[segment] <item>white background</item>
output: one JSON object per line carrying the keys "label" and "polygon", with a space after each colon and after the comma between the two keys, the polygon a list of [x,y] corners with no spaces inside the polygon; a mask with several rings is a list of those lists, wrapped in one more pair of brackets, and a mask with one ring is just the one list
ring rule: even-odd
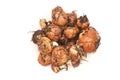
{"label": "white background", "polygon": [[[67,0],[1,0],[0,3],[0,80],[70,80],[104,80],[102,79],[109,80],[120,80],[120,7],[119,0]],[[63,71],[56,74],[51,70],[50,66],[46,67],[41,66],[37,61],[37,57],[39,53],[36,45],[35,45],[31,42],[31,38],[33,33],[30,31],[36,31],[34,30],[40,29],[39,23],[39,19],[44,18],[45,18],[50,21],[51,17],[51,10],[58,5],[61,6],[67,12],[71,12],[72,10],[76,10],[77,14],[80,15],[86,14],[87,15],[89,20],[90,20],[91,26],[95,27],[96,29],[99,33],[101,37],[101,44],[96,52],[88,57],[88,62],[82,62],[82,63],[79,67],[75,68],[70,67],[68,71]]]}

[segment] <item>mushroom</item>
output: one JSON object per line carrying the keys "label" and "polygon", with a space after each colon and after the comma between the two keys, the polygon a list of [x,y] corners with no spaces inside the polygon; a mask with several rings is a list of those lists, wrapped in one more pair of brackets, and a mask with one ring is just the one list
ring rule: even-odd
{"label": "mushroom", "polygon": [[68,59],[68,53],[66,49],[65,48],[61,46],[58,46],[54,48],[52,52],[52,57],[51,62],[52,60],[52,66],[51,64],[52,68],[52,69],[54,72],[58,72],[60,70],[57,68],[61,68],[59,67],[67,63]]}
{"label": "mushroom", "polygon": [[92,27],[88,27],[87,29],[83,30],[83,31],[79,36],[78,44],[83,48],[84,52],[89,53],[96,51],[96,50],[98,47],[100,43],[100,37],[96,30]]}
{"label": "mushroom", "polygon": [[90,24],[88,19],[86,15],[82,15],[84,16],[80,16],[77,20],[77,26],[83,29],[87,28],[88,26],[89,28],[89,24]]}
{"label": "mushroom", "polygon": [[52,24],[48,26],[47,29],[46,34],[48,38],[54,41],[58,41],[60,39],[61,35],[61,30],[59,26]]}
{"label": "mushroom", "polygon": [[52,11],[52,23],[57,25],[62,26],[64,27],[65,23],[66,25],[68,21],[68,16],[67,15],[60,6],[55,7]]}

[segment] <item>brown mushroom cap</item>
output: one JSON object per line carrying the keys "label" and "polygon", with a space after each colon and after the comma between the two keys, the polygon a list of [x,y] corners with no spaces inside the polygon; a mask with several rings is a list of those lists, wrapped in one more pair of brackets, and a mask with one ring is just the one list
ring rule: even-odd
{"label": "brown mushroom cap", "polygon": [[60,39],[61,35],[61,30],[59,26],[52,24],[48,26],[46,34],[48,38],[49,38],[54,41],[58,41]]}
{"label": "brown mushroom cap", "polygon": [[79,34],[79,30],[76,26],[74,27],[67,27],[64,31],[65,36],[69,39],[70,39],[74,38],[77,34],[78,32]]}
{"label": "brown mushroom cap", "polygon": [[99,35],[95,29],[91,27],[88,28],[82,32],[79,36],[79,42],[80,46],[82,46],[84,51],[90,53],[96,51],[97,48],[100,40],[100,36]]}
{"label": "brown mushroom cap", "polygon": [[68,23],[66,23],[70,26],[72,26],[76,24],[77,19],[77,15],[74,11],[71,13],[66,14],[68,15]]}
{"label": "brown mushroom cap", "polygon": [[38,43],[39,50],[43,53],[46,53],[47,54],[51,52],[52,51],[52,47],[51,40],[49,38],[45,37],[41,37],[41,38]]}
{"label": "brown mushroom cap", "polygon": [[37,43],[40,39],[43,35],[44,37],[44,34],[42,30],[36,30],[32,36],[32,39],[33,43],[37,44]]}
{"label": "brown mushroom cap", "polygon": [[51,64],[51,54],[44,55],[44,53],[40,53],[38,57],[38,61],[41,65],[46,66],[50,64]]}
{"label": "brown mushroom cap", "polygon": [[52,11],[52,23],[53,23],[60,26],[64,26],[68,21],[68,16],[67,15],[60,6],[55,7]]}
{"label": "brown mushroom cap", "polygon": [[83,29],[88,28],[90,23],[89,22],[89,21],[86,15],[82,15],[84,16],[80,16],[77,20],[77,26]]}
{"label": "brown mushroom cap", "polygon": [[66,54],[68,54],[67,50],[63,47],[62,46],[58,46],[54,48],[52,52],[52,64],[57,65],[55,66],[60,66],[64,64],[68,61],[68,55]]}

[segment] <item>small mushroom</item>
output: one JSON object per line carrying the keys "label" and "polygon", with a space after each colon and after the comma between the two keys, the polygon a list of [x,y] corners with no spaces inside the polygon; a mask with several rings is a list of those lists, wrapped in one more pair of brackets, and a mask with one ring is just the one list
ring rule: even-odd
{"label": "small mushroom", "polygon": [[35,31],[32,37],[32,39],[33,43],[37,44],[41,37],[45,36],[44,32],[42,30],[39,30]]}
{"label": "small mushroom", "polygon": [[68,21],[68,16],[67,15],[60,6],[55,7],[52,11],[52,23],[57,25],[62,26],[64,27],[65,23],[66,25]]}
{"label": "small mushroom", "polygon": [[48,52],[49,54],[52,50],[52,46],[51,41],[49,38],[45,37],[41,37],[39,41],[38,42],[38,46],[40,51],[47,54]]}
{"label": "small mushroom", "polygon": [[58,41],[60,39],[61,35],[61,30],[59,26],[52,24],[48,26],[47,29],[46,33],[47,37],[54,41]]}
{"label": "small mushroom", "polygon": [[41,29],[46,28],[47,25],[46,22],[47,24],[46,19],[40,19],[40,23],[39,21],[40,27],[43,28]]}
{"label": "small mushroom", "polygon": [[76,15],[75,11],[74,11],[71,13],[66,14],[68,15],[68,21],[67,25],[72,26],[74,26],[76,24],[77,18],[77,13]]}
{"label": "small mushroom", "polygon": [[60,46],[57,46],[53,49],[52,54],[52,63],[56,65],[56,66],[60,66],[64,64],[68,61],[68,53],[66,49],[64,47]]}
{"label": "small mushroom", "polygon": [[67,63],[68,59],[68,54],[67,50],[63,47],[62,46],[58,46],[54,48],[52,52],[52,60],[51,58],[52,62],[52,65],[51,66],[53,71],[57,73],[58,72],[61,70],[66,69],[67,71],[67,65],[64,65]]}
{"label": "small mushroom", "polygon": [[88,28],[84,30],[83,31],[79,36],[78,44],[82,47],[85,53],[90,53],[96,51],[97,47],[98,48],[100,40],[100,36],[99,35],[95,29],[91,27]]}
{"label": "small mushroom", "polygon": [[83,29],[88,28],[90,23],[89,22],[89,21],[86,15],[82,15],[84,16],[80,16],[77,20],[77,26]]}
{"label": "small mushroom", "polygon": [[41,65],[46,66],[50,64],[51,64],[51,54],[50,53],[48,54],[44,53],[40,53],[38,57],[38,61]]}
{"label": "small mushroom", "polygon": [[78,32],[79,34],[79,30],[76,26],[74,27],[67,27],[64,31],[65,36],[69,39],[70,39],[74,38],[77,34]]}
{"label": "small mushroom", "polygon": [[69,50],[69,54],[71,61],[73,67],[77,67],[80,63],[80,55],[78,50],[76,46],[77,45],[73,45]]}

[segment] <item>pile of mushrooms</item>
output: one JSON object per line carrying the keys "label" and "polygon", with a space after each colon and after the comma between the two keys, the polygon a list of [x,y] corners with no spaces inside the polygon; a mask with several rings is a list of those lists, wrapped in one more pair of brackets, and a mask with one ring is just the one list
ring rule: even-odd
{"label": "pile of mushrooms", "polygon": [[46,21],[46,19],[40,19],[40,25],[41,29],[35,31],[33,35],[32,36],[32,41],[37,45],[40,52],[39,56],[38,57],[38,61],[41,65],[46,66],[51,64],[51,66],[52,70],[56,73],[60,71],[61,70],[68,70],[68,65],[70,65],[70,64],[74,67],[78,67],[81,61],[82,60],[86,60],[87,56],[87,54],[95,52],[98,47],[100,43],[100,37],[98,33],[95,28],[91,27],[90,24],[90,23],[86,15],[85,15],[78,17],[77,18],[77,14],[73,11],[70,13],[66,13],[59,5],[52,10],[52,20],[50,21]]}

